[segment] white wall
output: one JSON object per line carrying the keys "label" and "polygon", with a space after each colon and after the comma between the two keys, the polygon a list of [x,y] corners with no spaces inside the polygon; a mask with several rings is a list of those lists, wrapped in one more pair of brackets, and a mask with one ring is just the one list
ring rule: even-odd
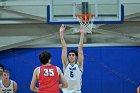
{"label": "white wall", "polygon": [[[41,17],[46,18],[47,10],[46,10],[48,3],[49,5],[51,0],[26,0],[22,1],[24,0],[15,0],[17,1],[13,0],[14,1],[9,0],[11,1],[1,2],[0,1],[0,6],[6,6],[6,7],[11,9],[15,11],[17,11],[23,13],[29,14]],[[127,15],[140,12],[140,0],[121,0],[121,1],[123,4],[125,8],[125,15]],[[0,12],[0,17],[3,18],[8,18],[6,17],[11,18],[11,17],[14,18],[21,17],[23,16],[18,16],[14,14],[10,15],[7,12],[3,11],[5,12]],[[107,0],[108,3],[108,1],[112,2],[112,0]],[[68,2],[65,0],[61,0],[59,1],[64,1]],[[57,1],[59,0],[55,0],[53,1]],[[101,0],[97,0],[99,1]]]}
{"label": "white wall", "polygon": [[125,8],[125,15],[128,15],[140,12],[140,8],[139,10],[140,6],[140,0],[121,0],[121,1],[123,4]]}

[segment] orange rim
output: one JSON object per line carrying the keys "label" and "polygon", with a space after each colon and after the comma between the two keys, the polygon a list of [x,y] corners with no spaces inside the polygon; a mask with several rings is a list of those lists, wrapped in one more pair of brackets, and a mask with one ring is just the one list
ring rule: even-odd
{"label": "orange rim", "polygon": [[79,14],[74,16],[78,17],[80,20],[82,17],[82,22],[89,22],[90,17],[91,18],[94,18],[96,16],[93,14]]}

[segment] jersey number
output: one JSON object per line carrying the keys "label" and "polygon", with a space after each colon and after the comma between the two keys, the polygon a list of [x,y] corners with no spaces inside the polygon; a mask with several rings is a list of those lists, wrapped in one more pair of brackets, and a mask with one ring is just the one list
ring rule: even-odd
{"label": "jersey number", "polygon": [[73,78],[74,76],[73,71],[70,71],[70,77]]}
{"label": "jersey number", "polygon": [[44,69],[44,76],[54,76],[54,69]]}

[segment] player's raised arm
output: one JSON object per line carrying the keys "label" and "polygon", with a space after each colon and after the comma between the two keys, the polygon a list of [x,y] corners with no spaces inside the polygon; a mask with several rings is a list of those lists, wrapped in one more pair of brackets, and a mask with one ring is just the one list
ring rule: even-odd
{"label": "player's raised arm", "polygon": [[66,26],[65,28],[64,24],[62,24],[59,30],[60,34],[60,38],[62,47],[62,55],[61,55],[63,66],[66,67],[67,63],[67,47],[64,37],[64,33]]}
{"label": "player's raised arm", "polygon": [[81,65],[82,67],[83,63],[83,58],[84,60],[83,52],[83,48],[84,34],[84,29],[85,31],[84,26],[80,26],[80,39],[78,47],[78,61],[79,65]]}

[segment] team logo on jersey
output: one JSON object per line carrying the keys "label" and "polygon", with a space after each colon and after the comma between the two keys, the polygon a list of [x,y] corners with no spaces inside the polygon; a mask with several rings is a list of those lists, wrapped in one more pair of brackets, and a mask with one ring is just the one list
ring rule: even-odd
{"label": "team logo on jersey", "polygon": [[76,67],[73,68],[69,67],[69,70],[73,70],[71,71],[76,70]]}
{"label": "team logo on jersey", "polygon": [[10,93],[12,90],[13,89],[2,89],[2,93]]}

